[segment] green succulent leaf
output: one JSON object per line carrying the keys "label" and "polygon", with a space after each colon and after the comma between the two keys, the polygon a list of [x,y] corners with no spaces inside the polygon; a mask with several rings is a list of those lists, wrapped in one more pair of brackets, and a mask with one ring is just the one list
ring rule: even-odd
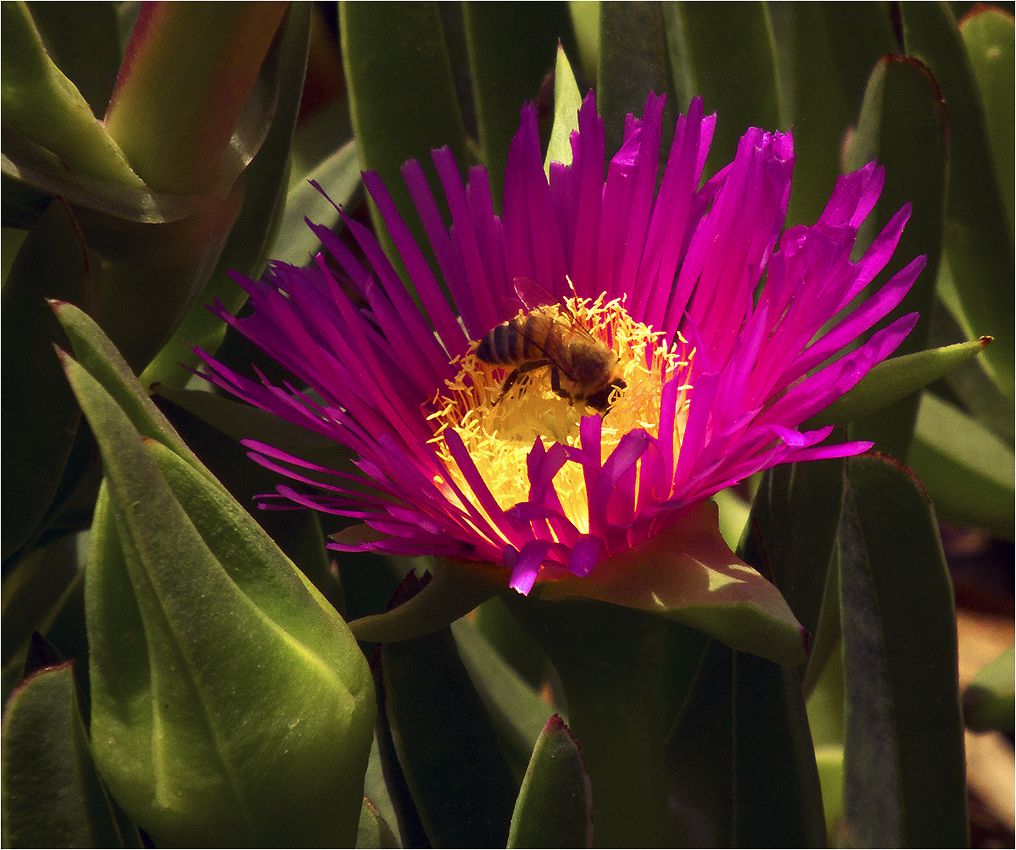
{"label": "green succulent leaf", "polygon": [[571,133],[578,130],[578,112],[581,106],[582,98],[568,59],[563,47],[559,45],[556,59],[554,83],[554,119],[544,165],[545,171],[549,172],[550,162],[558,162],[568,165],[572,162]]}
{"label": "green succulent leaf", "polygon": [[941,517],[951,521],[987,528],[1003,538],[1011,539],[1013,534],[1012,511],[1014,495],[1014,457],[1013,450],[968,414],[927,392],[921,401],[915,438],[907,459],[924,484],[932,498]]}
{"label": "green succulent leaf", "polygon": [[111,395],[119,409],[125,413],[134,429],[143,437],[157,440],[199,468],[204,468],[198,459],[174,430],[169,422],[150,399],[124,359],[93,319],[73,304],[64,302],[53,302],[51,306],[70,342],[75,357],[82,367],[100,383],[105,391]]}
{"label": "green succulent leaf", "polygon": [[600,0],[569,0],[568,4],[570,16],[577,43],[580,69],[585,79],[596,81],[598,75],[600,56]]}
{"label": "green succulent leaf", "polygon": [[[561,50],[559,39],[571,33],[566,4],[562,2],[548,2],[523,6],[512,3],[466,2],[462,7],[482,159],[489,169],[494,197],[500,199],[509,143],[518,128],[518,113],[524,102],[536,100],[545,77],[554,68],[556,44],[559,55]],[[555,103],[557,82],[555,78]]]}
{"label": "green succulent leaf", "polygon": [[[341,1],[339,11],[342,55],[349,91],[351,116],[363,168],[377,171],[390,192],[400,213],[417,234],[423,231],[416,227],[415,208],[401,179],[401,165],[408,159],[417,159],[429,175],[434,173],[429,165],[431,149],[448,145],[462,169],[468,162],[465,133],[439,10],[436,3],[424,2],[408,4],[391,2],[368,4]],[[389,237],[385,233],[381,238],[389,257],[396,256]],[[383,233],[380,217],[371,206],[377,232]]]}
{"label": "green succulent leaf", "polygon": [[744,847],[787,845],[816,847],[824,844],[825,830],[818,774],[798,671],[743,653],[734,653],[734,739],[733,796],[738,810],[734,823],[733,846]]}
{"label": "green succulent leaf", "polygon": [[753,502],[747,526],[739,550],[741,556],[771,578],[809,634],[813,635],[817,632],[830,561],[835,544],[843,498],[843,460],[833,460],[781,465],[765,471]]}
{"label": "green succulent leaf", "polygon": [[398,848],[402,846],[372,801],[365,795],[362,805],[355,848]]}
{"label": "green succulent leaf", "polygon": [[243,175],[243,203],[214,271],[174,334],[140,377],[145,387],[152,383],[181,386],[191,378],[190,369],[198,360],[192,349],[197,345],[214,354],[225,334],[227,326],[207,308],[218,300],[232,312],[238,311],[248,296],[232,277],[233,272],[256,278],[263,271],[286,198],[285,188],[291,141],[299,107],[307,61],[310,27],[310,7],[304,4],[293,4],[262,70],[260,82],[271,91],[275,109],[263,117],[267,134]]}
{"label": "green succulent leaf", "polygon": [[[250,459],[245,448],[230,437],[171,403],[163,401],[160,406],[180,434],[205,463],[211,473],[228,491],[238,503],[251,509],[265,493],[270,493],[278,483],[278,474],[265,469]],[[340,613],[345,611],[342,585],[326,554],[325,541],[318,514],[309,510],[271,511],[252,510],[252,517]]]}
{"label": "green succulent leaf", "polygon": [[141,847],[137,832],[121,831],[109,799],[95,771],[79,709],[72,662],[41,669],[22,683],[7,704],[3,720],[4,747],[0,768],[2,777],[3,843],[8,847]]}
{"label": "green succulent leaf", "polygon": [[535,745],[513,813],[507,846],[511,848],[588,848],[593,846],[592,797],[590,780],[582,757],[580,746],[560,716],[555,714],[547,722]]}
{"label": "green succulent leaf", "polygon": [[[942,248],[946,182],[948,120],[941,92],[926,66],[914,58],[887,55],[877,63],[869,79],[856,130],[850,138],[845,157],[847,168],[856,169],[875,159],[886,168],[885,185],[874,214],[866,225],[874,236],[906,202],[912,205],[912,215],[885,275],[896,272],[918,254],[927,257],[926,268],[891,317],[919,312],[918,323],[897,352],[902,356],[926,348],[935,294],[935,285]],[[851,429],[851,438],[874,440],[882,451],[904,458],[912,435],[918,400],[915,396],[892,404],[889,408],[855,422]]]}
{"label": "green succulent leaf", "polygon": [[[662,3],[673,84],[678,99],[677,108],[684,109],[693,96],[702,96],[706,113],[717,112],[718,119],[707,166],[709,175],[734,158],[740,137],[748,126],[771,128],[779,127],[781,114],[776,74],[775,42],[767,4],[737,2],[720,4],[685,2]],[[739,76],[737,84],[731,84],[730,68],[750,68],[751,72]]]}
{"label": "green succulent leaf", "polygon": [[792,223],[812,223],[817,219],[830,195],[840,170],[839,163],[844,134],[855,119],[861,104],[868,75],[880,57],[900,49],[892,32],[889,3],[874,2],[854,5],[827,3],[766,4],[772,19],[779,61],[777,71],[781,89],[782,127],[794,127],[795,167],[793,191],[788,219]]}
{"label": "green succulent leaf", "polygon": [[[355,140],[350,140],[320,162],[310,168],[288,191],[278,231],[268,256],[298,266],[308,265],[320,244],[318,238],[308,226],[305,219],[332,228],[338,224],[339,214],[336,207],[351,204],[362,184]],[[327,199],[310,182],[311,178],[328,194]]]}
{"label": "green succulent leaf", "polygon": [[731,552],[719,534],[716,505],[708,501],[690,510],[684,519],[636,549],[609,559],[584,578],[569,577],[539,585],[535,592],[544,600],[594,599],[672,619],[702,631],[735,648],[793,666],[805,660],[804,631],[778,590],[757,571]]}
{"label": "green succulent leaf", "polygon": [[591,782],[596,843],[600,846],[696,846],[700,840],[697,833],[688,830],[684,813],[670,806],[672,782],[667,763],[665,741],[669,727],[694,678],[707,638],[701,633],[653,615],[591,600],[544,602],[532,594],[526,598],[516,595],[505,598],[514,617],[530,636],[541,645],[557,671],[568,708],[568,725],[580,742]]}
{"label": "green succulent leaf", "polygon": [[[597,107],[604,120],[607,150],[616,151],[621,147],[626,113],[641,114],[649,91],[665,94],[670,92],[671,86],[662,4],[637,0],[627,3],[599,2],[599,55],[597,85]],[[662,125],[669,131],[673,126],[674,98],[669,96]]]}
{"label": "green succulent leaf", "polygon": [[74,6],[74,13],[69,15],[67,7],[45,2],[28,2],[28,8],[49,54],[60,69],[75,85],[90,106],[94,115],[101,120],[107,107],[121,62],[118,27],[115,3],[102,1]]}
{"label": "green succulent leaf", "polygon": [[[506,586],[507,574],[503,569],[489,565],[440,559],[431,578],[420,591],[406,601],[383,613],[365,616],[351,621],[350,628],[359,641],[373,642],[405,641],[441,630],[502,590]],[[355,526],[335,536],[344,543],[358,542],[369,538],[372,533],[366,526]]]}
{"label": "green succulent leaf", "polygon": [[980,670],[963,694],[963,713],[967,727],[976,732],[996,730],[1012,734],[1014,724],[1013,719],[1016,702],[1014,695],[1014,679],[1016,675],[1014,668],[1014,650],[1010,648]]}
{"label": "green succulent leaf", "polygon": [[505,755],[517,778],[520,782],[529,762],[535,743],[554,709],[508,665],[475,625],[464,618],[452,624],[451,629],[461,658],[490,716]]}
{"label": "green succulent leaf", "polygon": [[450,631],[443,630],[410,640],[383,644],[381,651],[386,713],[397,757],[428,841],[432,847],[504,847],[517,788],[510,769],[498,747],[490,719],[458,655]]}
{"label": "green succulent leaf", "polygon": [[843,767],[844,755],[842,746],[832,745],[816,746],[815,754],[825,811],[826,829],[829,846],[835,846],[839,825],[842,821],[843,779]]}
{"label": "green succulent leaf", "polygon": [[87,572],[86,601],[91,648],[92,728],[98,767],[120,803],[159,844],[255,842],[353,843],[357,826],[374,709],[367,667],[346,625],[248,515],[209,476],[156,440],[144,440],[115,400],[82,366],[65,356],[64,366],[101,449],[109,484],[100,495],[93,527],[93,557]]}
{"label": "green succulent leaf", "polygon": [[951,132],[950,187],[947,206],[943,264],[948,273],[940,276],[938,293],[969,336],[992,335],[997,341],[985,354],[985,362],[998,386],[1012,399],[1016,342],[1013,331],[1014,301],[1014,250],[1012,229],[993,164],[984,109],[960,31],[947,4],[921,4],[901,8],[907,54],[920,58],[931,70],[949,107]]}
{"label": "green succulent leaf", "polygon": [[733,847],[734,776],[733,662],[735,653],[714,639],[706,644],[698,664],[693,667],[693,678],[666,734],[665,754],[670,785],[683,810],[684,829],[689,837],[685,843],[689,846]]}
{"label": "green succulent leaf", "polygon": [[841,577],[846,705],[844,798],[846,831],[850,842],[865,846],[966,846],[968,840],[962,726],[959,705],[955,619],[952,589],[931,504],[907,469],[881,456],[863,456],[847,460],[848,493],[843,515]]}
{"label": "green succulent leaf", "polygon": [[284,2],[209,4],[192,8],[170,4],[143,7],[126,50],[125,62],[104,122],[110,136],[120,144],[129,161],[149,186],[158,191],[184,194],[206,190],[222,176],[237,172],[232,162],[224,167],[223,158],[273,38],[288,5]]}
{"label": "green succulent leaf", "polygon": [[1016,117],[1014,107],[1014,21],[1012,16],[998,7],[976,8],[960,21],[960,30],[978,87],[985,113],[988,135],[999,185],[1009,216],[1010,230],[1014,219],[1014,125]]}
{"label": "green succulent leaf", "polygon": [[827,424],[845,425],[878,412],[912,395],[973,358],[993,341],[989,336],[977,340],[913,353],[889,359],[878,364],[853,388],[826,409],[811,419],[810,424],[816,426]]}
{"label": "green succulent leaf", "polygon": [[349,450],[337,445],[334,441],[247,404],[203,390],[183,389],[159,385],[155,389],[156,394],[236,441],[247,439],[260,441],[324,466],[348,472],[355,472]]}
{"label": "green succulent leaf", "polygon": [[123,151],[101,122],[93,115],[91,107],[71,80],[56,66],[47,51],[28,5],[22,2],[12,2],[2,5],[3,54],[2,69],[3,80],[2,95],[5,130],[8,126],[17,133],[45,148],[61,160],[65,167],[97,179],[131,187],[144,188],[144,182],[131,168]]}
{"label": "green succulent leaf", "polygon": [[76,221],[69,207],[61,200],[55,200],[35,224],[18,253],[2,291],[2,368],[7,408],[3,440],[4,467],[3,554],[5,559],[24,545],[37,533],[56,496],[76,435],[80,412],[52,354],[52,345],[63,337],[44,299],[57,297],[89,306],[92,296],[92,265]]}
{"label": "green succulent leaf", "polygon": [[504,662],[533,689],[540,689],[549,671],[549,661],[537,642],[519,628],[503,598],[495,597],[479,606],[471,619],[479,633]]}
{"label": "green succulent leaf", "polygon": [[3,685],[1,697],[5,699],[21,675],[33,633],[45,635],[80,582],[80,578],[73,536],[67,535],[45,546],[35,549],[3,579],[3,638],[2,643]]}

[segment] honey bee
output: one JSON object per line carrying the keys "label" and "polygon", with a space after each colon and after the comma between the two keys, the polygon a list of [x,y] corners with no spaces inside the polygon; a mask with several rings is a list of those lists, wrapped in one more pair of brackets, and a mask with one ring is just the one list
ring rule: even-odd
{"label": "honey bee", "polygon": [[496,326],[479,342],[476,352],[477,359],[489,364],[515,367],[505,380],[496,405],[523,375],[539,369],[549,367],[551,386],[554,392],[571,403],[580,402],[604,413],[609,410],[611,393],[626,387],[625,381],[620,377],[617,357],[610,348],[591,334],[564,301],[557,299],[529,278],[515,278],[515,290],[526,311]]}

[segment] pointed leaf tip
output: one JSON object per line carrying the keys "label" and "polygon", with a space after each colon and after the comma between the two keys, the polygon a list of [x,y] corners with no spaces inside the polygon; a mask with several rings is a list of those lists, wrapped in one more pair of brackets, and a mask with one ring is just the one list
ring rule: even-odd
{"label": "pointed leaf tip", "polygon": [[593,838],[592,801],[592,787],[579,743],[561,717],[555,713],[548,720],[535,746],[513,813],[507,847],[512,848],[539,847],[591,847]]}

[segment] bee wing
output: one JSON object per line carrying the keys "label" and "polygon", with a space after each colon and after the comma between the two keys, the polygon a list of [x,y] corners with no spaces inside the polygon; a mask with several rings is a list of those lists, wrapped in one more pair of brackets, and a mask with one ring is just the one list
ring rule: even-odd
{"label": "bee wing", "polygon": [[530,278],[523,276],[517,276],[512,279],[516,295],[526,311],[533,312],[546,305],[561,304],[561,299],[556,297],[540,284]]}
{"label": "bee wing", "polygon": [[555,296],[544,287],[533,279],[523,276],[516,276],[513,280],[516,293],[525,310],[529,312],[537,312],[542,307],[553,305],[559,308],[555,321],[571,334],[577,334],[591,341],[596,341],[588,329],[584,327],[564,298]]}

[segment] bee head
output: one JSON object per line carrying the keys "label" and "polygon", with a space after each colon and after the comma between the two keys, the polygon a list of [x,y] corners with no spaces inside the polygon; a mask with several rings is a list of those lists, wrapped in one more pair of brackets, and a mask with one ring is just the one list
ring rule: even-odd
{"label": "bee head", "polygon": [[622,390],[627,387],[626,381],[618,377],[613,380],[610,384],[587,398],[585,403],[589,406],[597,410],[605,413],[609,411],[610,405],[610,396],[615,389]]}

